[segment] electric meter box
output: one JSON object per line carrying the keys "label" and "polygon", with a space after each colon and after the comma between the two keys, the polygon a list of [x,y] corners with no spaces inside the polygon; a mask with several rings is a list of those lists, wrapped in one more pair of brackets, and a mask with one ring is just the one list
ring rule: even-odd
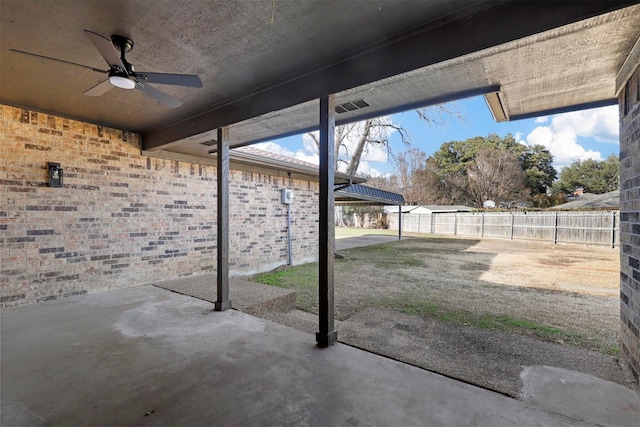
{"label": "electric meter box", "polygon": [[294,196],[293,190],[289,189],[282,189],[281,192],[281,202],[284,204],[291,204],[293,200]]}

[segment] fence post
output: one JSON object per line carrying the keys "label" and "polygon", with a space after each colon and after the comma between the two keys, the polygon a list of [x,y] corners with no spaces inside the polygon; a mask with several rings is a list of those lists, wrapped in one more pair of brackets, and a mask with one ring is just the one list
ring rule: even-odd
{"label": "fence post", "polygon": [[612,211],[611,220],[611,248],[615,248],[615,222],[616,212],[614,211]]}
{"label": "fence post", "polygon": [[513,240],[514,232],[514,212],[511,212],[511,216],[510,233],[510,240]]}
{"label": "fence post", "polygon": [[418,214],[418,221],[417,232],[420,233],[421,224],[421,220],[422,214]]}
{"label": "fence post", "polygon": [[484,222],[485,216],[484,218],[484,213],[485,212],[481,213],[481,238],[483,238],[484,234]]}
{"label": "fence post", "polygon": [[457,214],[454,213],[454,230],[453,234],[456,235],[457,235]]}
{"label": "fence post", "polygon": [[558,220],[558,212],[555,212],[554,219],[554,223],[553,242],[555,244],[557,244]]}
{"label": "fence post", "polygon": [[430,215],[430,233],[433,234],[434,232],[434,227],[435,217],[433,211]]}

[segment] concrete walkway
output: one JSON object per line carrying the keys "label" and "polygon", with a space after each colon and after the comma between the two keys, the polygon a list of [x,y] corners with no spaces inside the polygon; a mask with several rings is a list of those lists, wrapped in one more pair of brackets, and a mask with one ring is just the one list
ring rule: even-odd
{"label": "concrete walkway", "polygon": [[[1,323],[2,426],[47,425],[151,425],[192,426],[198,425],[317,426],[544,426],[589,425],[593,423],[582,416],[570,417],[529,404],[341,344],[328,349],[317,349],[313,335],[235,311],[213,312],[211,303],[151,286],[144,286],[2,310]],[[609,407],[609,425],[629,425],[621,407]],[[638,404],[631,395],[618,395],[612,400],[630,408]],[[594,402],[582,402],[586,407]]]}
{"label": "concrete walkway", "polygon": [[357,247],[368,246],[383,243],[394,241],[398,241],[398,236],[375,234],[365,234],[365,235],[349,237],[336,237],[335,242],[335,250],[342,250]]}

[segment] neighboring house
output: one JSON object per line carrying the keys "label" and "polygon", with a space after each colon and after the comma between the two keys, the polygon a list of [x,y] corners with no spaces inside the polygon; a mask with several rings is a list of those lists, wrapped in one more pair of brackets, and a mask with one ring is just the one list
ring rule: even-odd
{"label": "neighboring house", "polygon": [[[400,206],[403,216],[403,220],[409,216],[428,215],[443,213],[468,212],[473,211],[473,208],[462,205],[424,205],[420,206]],[[389,229],[398,230],[398,206],[385,206],[385,213],[389,216],[387,221]]]}
{"label": "neighboring house", "polygon": [[620,190],[615,190],[610,192],[601,194],[583,193],[568,198],[566,203],[552,207],[552,209],[566,210],[571,209],[620,209]]}
{"label": "neighboring house", "polygon": [[[467,206],[461,205],[428,205],[412,206],[406,205],[401,207],[402,214],[413,214],[411,215],[420,214],[444,213],[459,212],[469,212],[473,210],[473,208]],[[398,206],[386,206],[384,209],[386,214],[398,214]]]}

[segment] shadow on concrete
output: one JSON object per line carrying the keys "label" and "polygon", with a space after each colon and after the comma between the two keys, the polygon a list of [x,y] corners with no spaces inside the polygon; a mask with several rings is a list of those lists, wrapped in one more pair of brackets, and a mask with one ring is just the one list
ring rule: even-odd
{"label": "shadow on concrete", "polygon": [[[328,426],[341,425],[462,426],[545,425],[562,426],[590,424],[589,414],[565,415],[460,382],[342,344],[326,349],[316,347],[312,335],[233,310],[213,312],[211,303],[150,286],[143,286],[2,310],[1,316],[2,381],[1,386],[2,426],[46,425],[121,426],[144,425],[196,426],[201,425]],[[612,405],[610,423],[624,424],[630,411]]]}

